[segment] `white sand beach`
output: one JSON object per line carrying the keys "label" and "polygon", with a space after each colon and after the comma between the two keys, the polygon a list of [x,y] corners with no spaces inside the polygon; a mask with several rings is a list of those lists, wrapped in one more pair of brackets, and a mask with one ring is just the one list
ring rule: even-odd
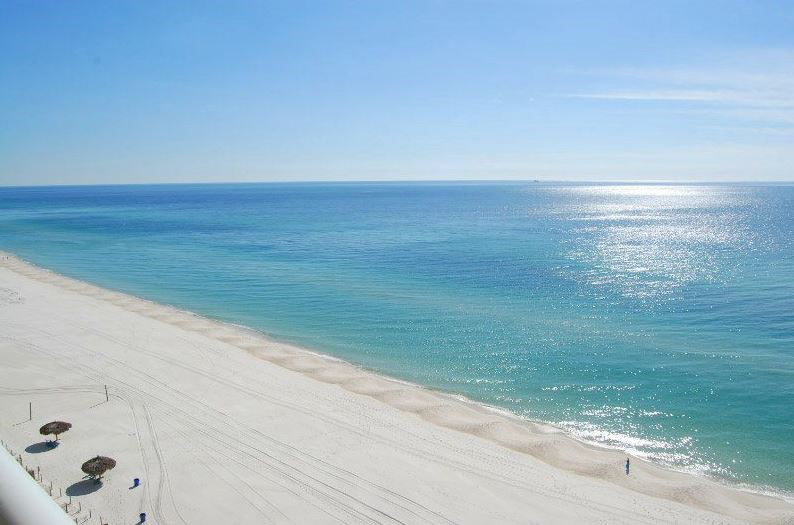
{"label": "white sand beach", "polygon": [[[740,491],[697,476],[675,472],[633,458],[630,476],[624,473],[625,454],[584,445],[549,427],[513,420],[477,405],[373,374],[351,365],[268,340],[255,333],[67,278],[1,253],[0,264],[0,439],[30,468],[37,470],[59,504],[72,501],[68,511],[82,523],[136,524],[140,512],[147,512],[147,523],[165,524],[368,523],[634,523],[794,523],[794,505],[781,499]],[[82,462],[100,453],[118,461],[100,486],[83,479]],[[45,447],[38,427],[57,418],[74,424],[54,450]],[[130,488],[135,477],[142,479],[140,487]]]}

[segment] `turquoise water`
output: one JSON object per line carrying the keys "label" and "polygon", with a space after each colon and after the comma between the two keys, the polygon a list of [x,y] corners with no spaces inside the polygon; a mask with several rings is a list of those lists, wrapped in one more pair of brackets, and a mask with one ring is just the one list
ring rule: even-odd
{"label": "turquoise water", "polygon": [[679,468],[781,491],[794,491],[794,191],[793,185],[599,185],[534,183],[468,184],[359,184],[164,185],[150,186],[0,188],[0,246],[38,264],[87,281],[262,330],[268,334],[401,378],[505,408],[525,417],[554,423],[584,439],[627,450]]}

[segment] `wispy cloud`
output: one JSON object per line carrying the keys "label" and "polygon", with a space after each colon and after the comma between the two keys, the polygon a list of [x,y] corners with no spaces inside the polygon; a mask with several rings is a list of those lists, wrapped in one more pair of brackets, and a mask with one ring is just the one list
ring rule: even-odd
{"label": "wispy cloud", "polygon": [[571,98],[641,103],[645,102],[667,104],[668,109],[687,112],[693,116],[710,116],[734,120],[737,124],[742,121],[763,122],[775,127],[794,127],[794,65],[794,51],[784,51],[749,53],[720,63],[674,68],[625,68],[576,72],[589,79],[590,89],[564,95]]}
{"label": "wispy cloud", "polygon": [[696,102],[718,102],[735,101],[741,98],[740,94],[731,92],[700,90],[674,89],[663,89],[661,90],[621,90],[576,94],[569,94],[568,96],[574,98],[583,98],[617,100],[661,101]]}

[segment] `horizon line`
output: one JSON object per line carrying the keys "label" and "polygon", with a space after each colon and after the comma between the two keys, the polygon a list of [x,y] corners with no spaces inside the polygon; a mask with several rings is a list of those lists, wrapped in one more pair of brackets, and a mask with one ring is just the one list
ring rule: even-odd
{"label": "horizon line", "polygon": [[0,189],[63,187],[103,187],[146,186],[207,185],[250,185],[271,184],[275,185],[302,184],[380,184],[421,183],[436,184],[440,183],[455,184],[473,183],[478,184],[488,183],[495,184],[507,183],[526,184],[559,183],[604,184],[618,184],[655,185],[659,184],[676,185],[707,184],[738,185],[794,185],[794,180],[705,180],[701,179],[681,180],[658,179],[654,180],[622,179],[607,179],[603,180],[593,179],[399,179],[377,180],[360,179],[346,180],[328,180],[306,179],[307,180],[237,181],[193,181],[135,182],[101,183],[93,183],[19,184],[0,184]]}

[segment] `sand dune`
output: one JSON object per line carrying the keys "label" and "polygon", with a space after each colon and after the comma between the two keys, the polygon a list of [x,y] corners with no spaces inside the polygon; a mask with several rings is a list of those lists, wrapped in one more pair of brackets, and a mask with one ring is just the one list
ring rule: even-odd
{"label": "sand dune", "polygon": [[[733,489],[705,479],[670,471],[635,458],[630,477],[623,472],[624,454],[585,445],[548,426],[511,419],[479,405],[373,374],[348,364],[267,339],[254,332],[63,277],[4,254],[0,259],[0,359],[0,437],[30,465],[40,467],[44,480],[80,501],[80,517],[100,515],[111,523],[132,523],[140,511],[159,523],[794,523],[794,507],[782,500]],[[98,453],[115,457],[119,463],[100,488],[81,486],[80,462]],[[56,449],[38,452],[38,426],[57,417],[75,424]],[[141,487],[129,489],[133,476],[144,479]],[[34,405],[33,421],[26,421],[29,401]],[[111,399],[105,403],[105,384]]]}

